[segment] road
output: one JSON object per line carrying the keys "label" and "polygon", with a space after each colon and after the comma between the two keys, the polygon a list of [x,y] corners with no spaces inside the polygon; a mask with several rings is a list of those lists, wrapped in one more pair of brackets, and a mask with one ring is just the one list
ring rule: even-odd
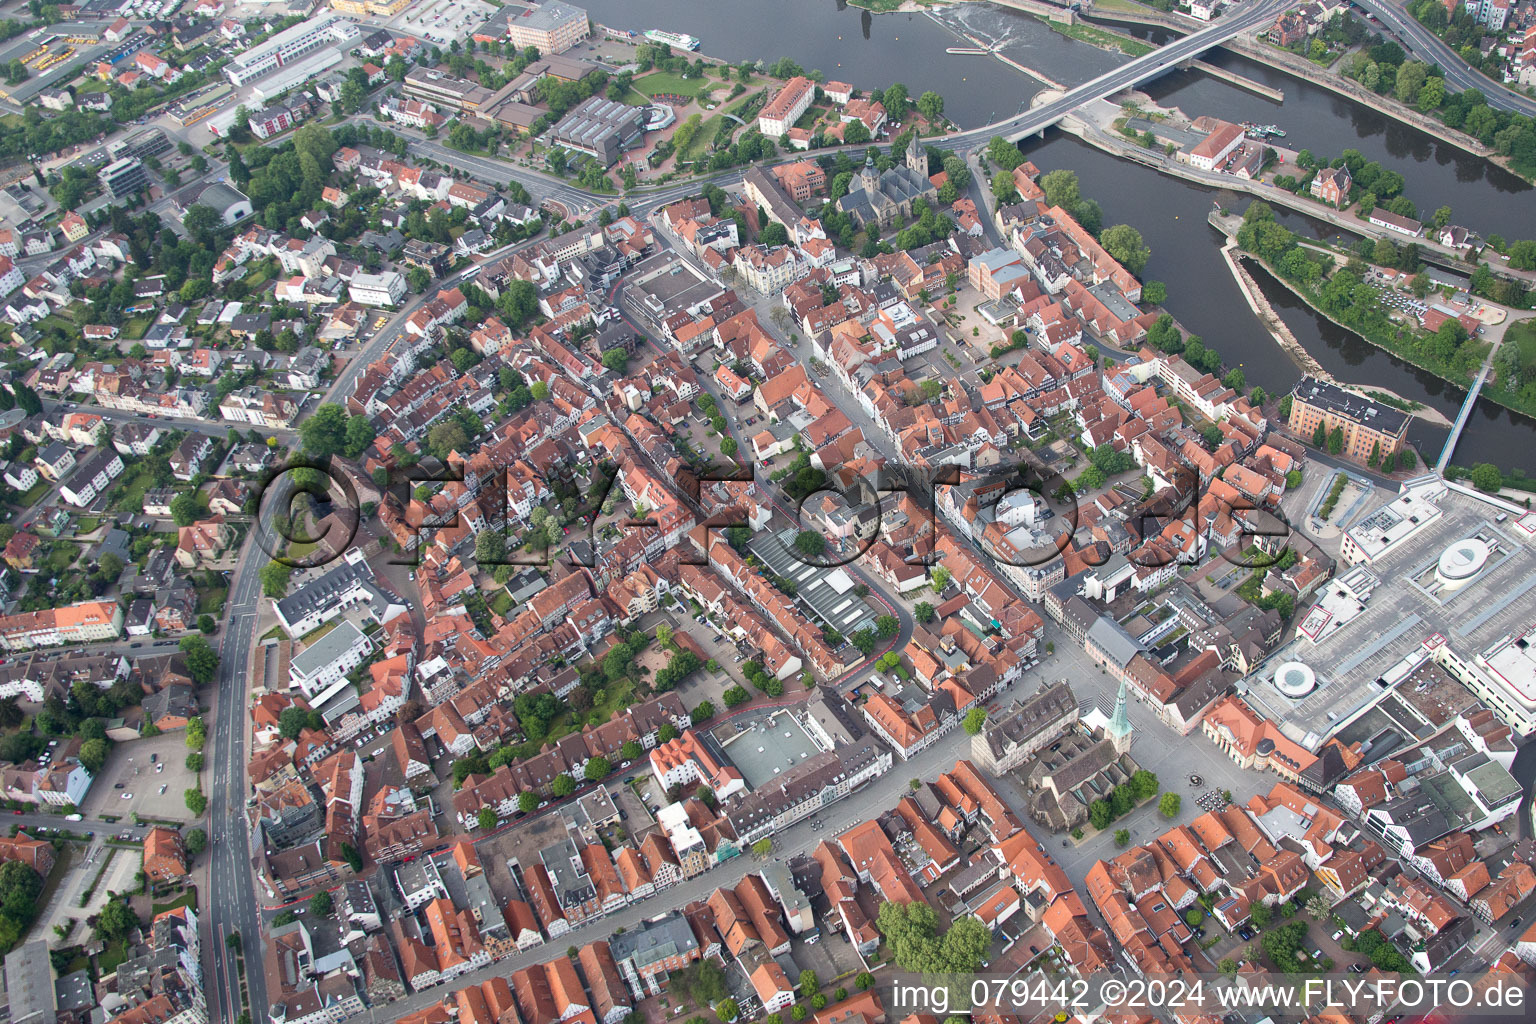
{"label": "road", "polygon": [[1401,5],[1384,0],[1357,0],[1358,6],[1375,17],[1396,36],[1415,57],[1440,68],[1449,89],[1456,91],[1477,90],[1486,97],[1488,105],[1496,109],[1515,111],[1528,116],[1536,116],[1536,101],[1512,90],[1473,69],[1448,45],[1419,23]]}
{"label": "road", "polygon": [[222,428],[233,428],[245,433],[253,430],[264,436],[273,437],[290,444],[297,439],[297,431],[290,428],[275,428],[252,424],[201,418],[182,418],[147,414],[109,408],[97,405],[41,399],[45,414],[81,412],[97,415],[114,424],[134,423],[146,427],[158,427],[164,430],[195,431],[205,434],[217,433]]}
{"label": "road", "polygon": [[258,517],[232,574],[218,669],[210,756],[208,893],[217,894],[207,901],[208,936],[202,949],[210,1021],[234,1022],[241,1011],[239,972],[226,938],[237,931],[248,954],[247,984],[253,1020],[265,1021],[267,1003],[262,953],[263,939],[251,863],[251,836],[244,819],[248,669],[262,600],[259,573],[276,541],[273,523],[269,518]]}

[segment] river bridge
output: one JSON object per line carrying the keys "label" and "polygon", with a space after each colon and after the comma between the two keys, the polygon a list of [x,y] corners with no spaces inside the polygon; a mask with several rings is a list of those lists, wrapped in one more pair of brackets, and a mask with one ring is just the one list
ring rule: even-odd
{"label": "river bridge", "polygon": [[1491,352],[1474,380],[1460,409],[1441,451],[1434,470],[1442,476],[1449,463],[1460,434],[1466,425],[1481,389],[1489,375],[1493,364],[1493,353]]}
{"label": "river bridge", "polygon": [[1040,133],[1079,107],[1141,84],[1176,68],[1214,46],[1259,27],[1266,26],[1289,6],[1284,0],[1252,0],[1231,10],[1216,22],[1161,47],[1072,89],[1013,118],[977,131],[952,136],[940,143],[945,149],[966,150],[999,134],[1013,143]]}

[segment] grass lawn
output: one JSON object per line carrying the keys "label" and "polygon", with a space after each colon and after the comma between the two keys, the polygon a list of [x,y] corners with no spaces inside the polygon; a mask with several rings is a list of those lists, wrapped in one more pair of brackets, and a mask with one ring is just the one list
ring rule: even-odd
{"label": "grass lawn", "polygon": [[40,478],[38,483],[21,495],[18,499],[18,504],[22,507],[30,507],[40,500],[48,491],[52,485],[50,481]]}
{"label": "grass lawn", "polygon": [[302,541],[289,544],[285,553],[291,560],[298,561],[317,549],[319,545],[317,541]]}
{"label": "grass lawn", "polygon": [[286,636],[280,626],[274,626],[258,638],[258,643],[264,642],[270,639],[275,640],[283,640]]}
{"label": "grass lawn", "polygon": [[1051,30],[1070,38],[1104,48],[1115,48],[1132,57],[1139,57],[1152,52],[1153,46],[1134,39],[1127,38],[1099,28],[1081,23],[1074,24],[1069,26],[1055,21],[1044,21]]}
{"label": "grass lawn", "polygon": [[656,72],[632,80],[632,85],[635,90],[647,96],[662,94],[682,95],[697,98],[718,84],[707,77],[692,79],[685,79],[678,75],[668,72]]}
{"label": "grass lawn", "polygon": [[128,469],[120,479],[119,485],[112,502],[112,508],[131,511],[142,510],[144,503],[144,495],[153,485],[153,473],[148,462],[128,462]]}
{"label": "grass lawn", "polygon": [[122,327],[121,336],[124,340],[134,341],[142,339],[154,320],[153,316],[139,316],[131,319]]}
{"label": "grass lawn", "polygon": [[152,903],[152,914],[156,916],[179,907],[187,906],[196,911],[198,907],[196,889],[190,888],[181,895],[175,899],[165,903]]}
{"label": "grass lawn", "polygon": [[82,517],[77,522],[77,532],[81,534],[88,534],[93,532],[99,527],[100,523],[99,519],[92,517]]}
{"label": "grass lawn", "polygon": [[1505,331],[1503,345],[1507,347],[1513,345],[1522,368],[1536,366],[1536,320],[1526,319],[1509,324]]}
{"label": "grass lawn", "polygon": [[99,978],[111,975],[128,957],[128,950],[125,943],[120,940],[108,945],[96,958],[98,973]]}
{"label": "grass lawn", "polygon": [[494,597],[487,602],[487,606],[494,614],[504,617],[513,604],[512,596],[503,589],[498,591]]}
{"label": "grass lawn", "polygon": [[720,124],[723,120],[723,115],[716,114],[701,123],[699,129],[686,152],[680,152],[677,156],[678,162],[696,159],[705,153],[714,139]]}
{"label": "grass lawn", "polygon": [[217,616],[223,609],[227,596],[228,586],[219,586],[198,591],[198,601],[197,612]]}
{"label": "grass lawn", "polygon": [[60,575],[74,563],[80,554],[80,549],[77,545],[67,542],[55,542],[51,547],[50,551],[39,567],[45,574]]}

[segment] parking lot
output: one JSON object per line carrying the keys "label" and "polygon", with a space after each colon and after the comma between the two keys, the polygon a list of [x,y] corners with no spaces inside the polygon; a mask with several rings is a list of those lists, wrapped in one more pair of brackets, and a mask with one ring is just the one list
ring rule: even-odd
{"label": "parking lot", "polygon": [[116,746],[99,776],[95,780],[81,810],[88,817],[126,817],[135,813],[142,818],[188,820],[192,817],[185,804],[184,791],[197,785],[197,776],[184,766],[188,751],[184,731],[177,731]]}
{"label": "parking lot", "polygon": [[446,46],[454,40],[462,40],[487,21],[496,11],[495,7],[477,0],[437,0],[433,2],[417,4],[403,12],[394,27],[400,31],[421,37],[441,46]]}

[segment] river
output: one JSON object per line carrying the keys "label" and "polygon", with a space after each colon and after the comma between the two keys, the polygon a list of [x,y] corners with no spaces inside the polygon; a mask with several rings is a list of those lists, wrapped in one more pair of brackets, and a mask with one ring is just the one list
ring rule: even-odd
{"label": "river", "polygon": [[[595,21],[613,27],[641,32],[655,28],[691,34],[702,39],[701,52],[733,62],[757,58],[769,63],[785,55],[808,69],[820,69],[828,80],[845,81],[864,91],[902,81],[914,98],[927,89],[940,93],[946,99],[945,114],[963,128],[973,128],[1016,113],[1038,90],[1040,84],[991,57],[946,55],[946,47],[969,45],[925,14],[873,14],[835,0],[579,0]],[[1060,37],[1032,18],[1018,30],[1037,33],[1043,45]],[[1087,56],[1103,53],[1092,46],[1061,39]]]}
{"label": "river", "polygon": [[[1004,54],[1067,85],[1087,80],[1129,58],[1062,37],[1031,16],[986,4],[965,4],[938,12],[943,24],[922,14],[873,15],[834,0],[582,0],[595,21],[630,30],[661,28],[699,35],[706,53],[731,60],[789,58],[864,90],[903,81],[913,96],[928,88],[944,94],[947,114],[963,127],[973,127],[1013,112],[1039,89],[1035,81],[991,58],[947,55],[944,48],[958,44],[950,26],[999,45]],[[1187,114],[1276,123],[1288,131],[1286,142],[1331,157],[1351,147],[1405,176],[1407,194],[1424,214],[1450,204],[1457,222],[1482,233],[1499,232],[1510,238],[1536,237],[1536,207],[1530,185],[1495,166],[1341,97],[1222,50],[1206,58],[1285,91],[1282,105],[1197,72],[1175,72],[1144,87],[1160,103],[1180,106]],[[1102,203],[1107,224],[1126,222],[1139,229],[1153,253],[1145,276],[1168,284],[1170,311],[1266,391],[1281,392],[1295,384],[1300,372],[1253,316],[1219,253],[1220,236],[1205,220],[1213,201],[1241,210],[1247,196],[1203,189],[1100,152],[1054,131],[1025,151],[1044,171],[1066,166],[1078,172],[1084,193]],[[1308,311],[1288,291],[1254,270],[1297,337],[1328,370],[1350,383],[1376,383],[1455,418],[1461,391],[1388,355]],[[1454,460],[1460,464],[1488,461],[1536,474],[1536,422],[1483,401],[1463,432]],[[1446,432],[1415,421],[1409,435],[1429,459],[1436,458]],[[1328,237],[1334,230],[1296,214],[1282,213],[1286,226],[1314,237]],[[1161,42],[1161,29],[1142,33]]]}

